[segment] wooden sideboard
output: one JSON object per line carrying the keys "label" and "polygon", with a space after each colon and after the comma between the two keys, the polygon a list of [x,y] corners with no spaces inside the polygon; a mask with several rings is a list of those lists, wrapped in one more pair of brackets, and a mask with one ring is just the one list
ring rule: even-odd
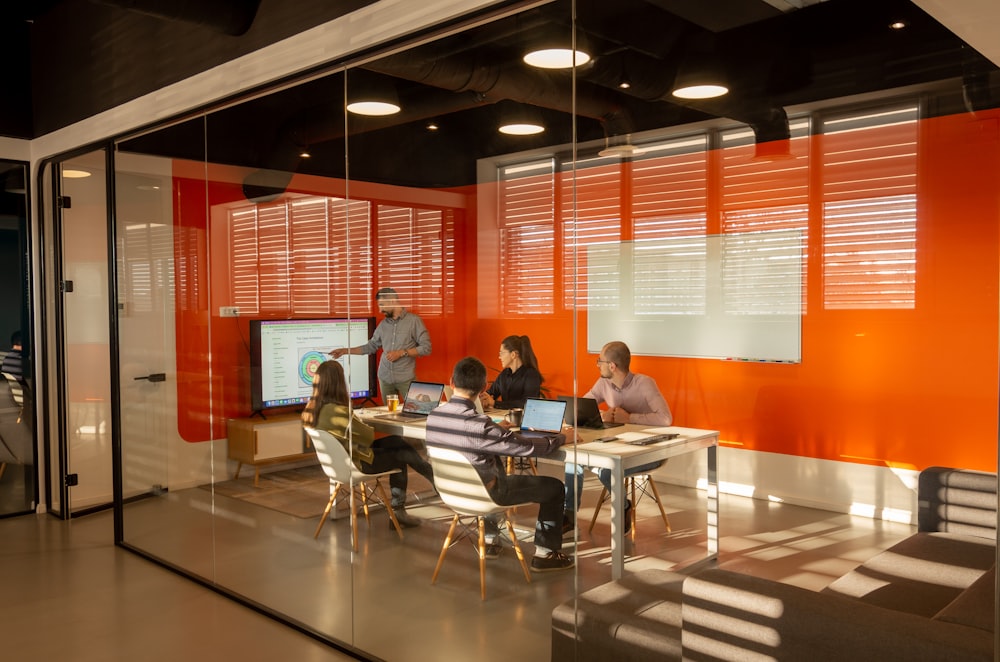
{"label": "wooden sideboard", "polygon": [[261,465],[308,460],[315,457],[307,436],[303,432],[301,419],[298,413],[273,415],[266,418],[232,418],[227,421],[228,458],[238,462],[234,478],[238,478],[243,465],[252,465],[255,469],[254,486],[258,485]]}

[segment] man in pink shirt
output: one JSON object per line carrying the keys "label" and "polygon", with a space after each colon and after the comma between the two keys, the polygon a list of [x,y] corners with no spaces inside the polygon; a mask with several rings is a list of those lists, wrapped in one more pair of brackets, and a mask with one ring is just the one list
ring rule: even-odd
{"label": "man in pink shirt", "polygon": [[[600,404],[604,403],[608,406],[602,413],[602,420],[646,425],[669,426],[672,422],[671,411],[655,382],[650,376],[629,372],[631,354],[627,345],[620,341],[613,341],[604,345],[597,360],[600,377],[584,397],[593,398]],[[564,524],[564,532],[571,531],[580,502],[583,483],[583,466],[567,463],[565,480],[566,490]],[[629,469],[626,475],[649,472],[663,463],[658,461]],[[610,491],[610,469],[601,469],[598,473],[600,481]],[[632,506],[631,501],[625,501],[626,533],[631,525],[630,511]]]}

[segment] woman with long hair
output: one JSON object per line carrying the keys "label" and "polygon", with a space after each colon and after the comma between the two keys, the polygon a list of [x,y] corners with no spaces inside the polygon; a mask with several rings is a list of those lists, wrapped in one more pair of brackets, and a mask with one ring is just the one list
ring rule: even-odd
{"label": "woman with long hair", "polygon": [[538,368],[538,363],[528,336],[511,335],[501,341],[498,357],[501,364],[501,372],[486,391],[481,396],[483,407],[509,409],[523,407],[527,398],[540,398],[542,378]]}
{"label": "woman with long hair", "polygon": [[433,483],[432,466],[404,438],[395,435],[376,438],[373,428],[352,415],[350,398],[342,365],[338,361],[330,360],[320,364],[314,377],[312,394],[302,414],[302,419],[305,426],[324,430],[332,434],[350,453],[355,466],[364,473],[378,473],[398,468],[402,471],[390,475],[391,505],[401,526],[408,527],[419,526],[420,520],[406,513],[405,507],[409,466]]}

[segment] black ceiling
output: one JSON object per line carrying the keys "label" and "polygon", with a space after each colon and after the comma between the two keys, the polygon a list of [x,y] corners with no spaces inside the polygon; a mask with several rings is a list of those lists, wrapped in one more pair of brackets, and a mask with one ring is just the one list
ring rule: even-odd
{"label": "black ceiling", "polygon": [[[575,97],[567,72],[548,72],[525,66],[519,59],[529,39],[570,34],[568,2],[555,2],[367,64],[364,71],[349,71],[347,85],[351,89],[365,77],[391,80],[399,92],[403,113],[386,119],[344,122],[344,78],[336,74],[245,103],[128,143],[127,149],[195,160],[205,157],[200,138],[208,132],[207,156],[212,162],[344,177],[346,153],[352,177],[412,186],[446,187],[474,183],[476,158],[572,142],[593,140],[718,118],[748,123],[761,141],[787,137],[786,109],[934,84],[946,90],[934,107],[943,113],[994,105],[995,67],[907,0],[829,0],[784,14],[762,0],[577,0],[578,26],[596,60],[579,71]],[[20,137],[40,135],[369,3],[261,0],[245,33],[233,35],[235,22],[219,5],[255,6],[255,0],[61,0],[35,3],[35,20],[30,26],[33,109],[25,133],[23,117],[0,116],[0,133]],[[719,101],[680,102],[668,95],[679,65],[693,53],[719,53],[729,75],[731,93]],[[514,102],[540,111],[549,130],[537,137],[509,138],[496,133],[497,113]],[[85,25],[103,21],[116,25],[101,31],[102,40],[80,35]],[[164,17],[160,5],[171,11],[212,11],[201,23],[192,15]],[[65,59],[67,43],[93,58]],[[892,20],[906,21],[905,30],[889,30]],[[313,157],[304,161],[296,156],[306,145]],[[617,87],[623,75],[633,83],[627,91]],[[434,120],[440,129],[427,131],[428,120]]]}

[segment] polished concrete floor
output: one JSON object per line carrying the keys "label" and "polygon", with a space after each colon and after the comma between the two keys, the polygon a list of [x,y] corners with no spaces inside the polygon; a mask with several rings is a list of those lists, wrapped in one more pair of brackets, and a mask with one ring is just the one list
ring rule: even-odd
{"label": "polished concrete floor", "polygon": [[[312,538],[316,520],[291,518],[270,510],[218,497],[208,501],[209,491],[195,488],[139,503],[126,511],[126,539],[162,558],[209,577],[262,604],[276,604],[313,628],[335,632],[335,624],[348,623],[345,638],[382,659],[407,660],[466,659],[548,660],[550,609],[572,595],[610,579],[606,509],[592,535],[581,530],[572,546],[579,561],[576,571],[538,575],[526,586],[511,553],[489,564],[487,601],[479,601],[478,576],[471,550],[452,550],[434,587],[428,582],[450,515],[432,499],[410,510],[426,522],[400,542],[388,529],[384,512],[374,514],[371,528],[362,528],[361,553],[352,557],[347,520],[328,521],[318,541]],[[0,520],[0,584],[8,599],[0,602],[0,650],[5,661],[69,658],[76,660],[347,660],[347,655],[112,544],[112,513],[103,512],[64,522],[42,514]],[[910,526],[741,497],[720,498],[720,566],[817,590],[844,572],[913,532]],[[638,540],[628,544],[627,571],[693,560],[704,554],[705,512],[702,492],[661,484],[673,530],[667,534],[654,504],[644,502],[639,509]],[[583,515],[590,514],[597,491],[595,480],[585,492]],[[519,526],[529,527],[534,514],[519,512]]]}

